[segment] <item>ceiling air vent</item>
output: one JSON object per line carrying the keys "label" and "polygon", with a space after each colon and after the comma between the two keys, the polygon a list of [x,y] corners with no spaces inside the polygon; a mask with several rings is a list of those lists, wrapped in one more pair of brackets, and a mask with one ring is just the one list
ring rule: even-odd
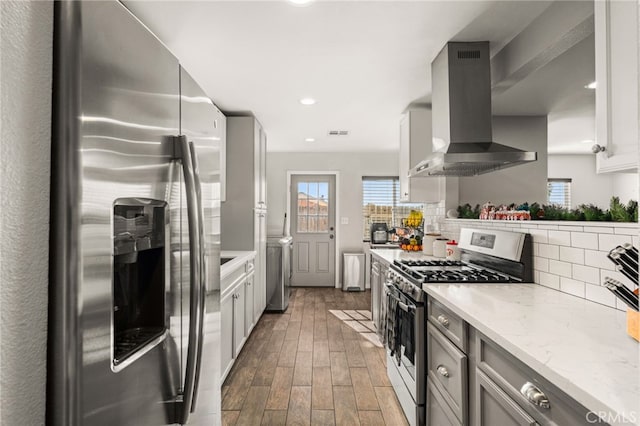
{"label": "ceiling air vent", "polygon": [[480,51],[478,50],[459,50],[457,53],[458,59],[480,59]]}
{"label": "ceiling air vent", "polygon": [[328,136],[348,136],[349,132],[350,131],[344,130],[329,130],[328,132]]}

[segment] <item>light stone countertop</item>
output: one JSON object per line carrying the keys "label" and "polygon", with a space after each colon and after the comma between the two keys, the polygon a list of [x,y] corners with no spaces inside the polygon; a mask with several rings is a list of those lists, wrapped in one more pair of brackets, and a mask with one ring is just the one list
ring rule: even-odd
{"label": "light stone countertop", "polygon": [[422,286],[424,291],[460,316],[468,323],[540,374],[577,401],[592,411],[609,413],[605,419],[612,424],[640,424],[640,393],[639,344],[626,334],[626,313],[535,284],[430,284]]}
{"label": "light stone countertop", "polygon": [[[640,344],[626,334],[626,313],[621,311],[535,284],[431,284],[422,286],[424,291],[464,319],[465,321],[533,369],[571,397],[592,411],[609,413],[606,419],[613,425],[640,424]],[[374,256],[389,263],[397,259],[433,259],[420,253],[407,253],[400,250],[380,250],[371,250]]]}
{"label": "light stone countertop", "polygon": [[256,253],[255,251],[230,251],[222,250],[219,258],[232,257],[235,259],[229,261],[223,265],[221,265],[220,272],[220,279],[222,280],[241,265],[251,259],[255,257]]}

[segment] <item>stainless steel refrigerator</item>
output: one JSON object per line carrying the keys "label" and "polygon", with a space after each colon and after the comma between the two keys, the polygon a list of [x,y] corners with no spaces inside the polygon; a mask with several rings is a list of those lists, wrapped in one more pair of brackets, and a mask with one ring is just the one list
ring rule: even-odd
{"label": "stainless steel refrigerator", "polygon": [[50,259],[47,423],[53,425],[154,425],[181,423],[209,425],[220,423],[220,285],[219,281],[221,160],[225,138],[225,118],[164,45],[118,1],[60,1],[54,5],[54,68]]}

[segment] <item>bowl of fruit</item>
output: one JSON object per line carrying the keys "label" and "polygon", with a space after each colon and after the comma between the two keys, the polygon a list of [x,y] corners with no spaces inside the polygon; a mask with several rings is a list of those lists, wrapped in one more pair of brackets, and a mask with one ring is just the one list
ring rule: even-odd
{"label": "bowl of fruit", "polygon": [[402,250],[409,252],[416,252],[422,250],[422,238],[419,236],[413,236],[413,235],[408,238],[403,238],[400,246]]}

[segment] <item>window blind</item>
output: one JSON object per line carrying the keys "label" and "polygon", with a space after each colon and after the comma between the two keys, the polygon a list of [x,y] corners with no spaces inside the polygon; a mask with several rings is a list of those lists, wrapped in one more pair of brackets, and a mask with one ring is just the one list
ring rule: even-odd
{"label": "window blind", "polygon": [[571,206],[571,178],[549,178],[547,181],[547,185],[548,195],[547,200],[548,204],[560,206],[570,210]]}
{"label": "window blind", "polygon": [[407,218],[411,210],[423,210],[423,204],[409,203],[400,203],[400,186],[398,177],[372,177],[366,176],[362,178],[362,198],[363,220],[363,239],[367,242],[370,238],[370,227],[372,223],[386,223],[389,228],[402,226],[402,219]]}

